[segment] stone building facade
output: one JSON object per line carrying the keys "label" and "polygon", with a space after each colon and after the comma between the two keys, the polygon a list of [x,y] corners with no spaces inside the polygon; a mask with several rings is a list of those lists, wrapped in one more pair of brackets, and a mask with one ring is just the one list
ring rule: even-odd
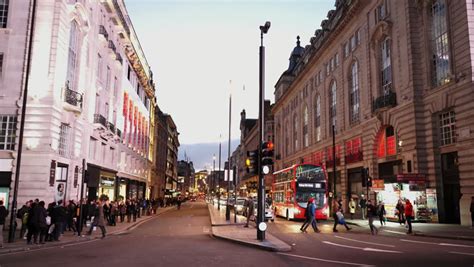
{"label": "stone building facade", "polygon": [[459,0],[349,1],[337,0],[335,10],[330,10],[308,45],[301,47],[299,40],[291,55],[289,67],[281,76],[275,87],[275,104],[273,110],[275,123],[276,170],[298,163],[311,163],[324,165],[329,175],[330,190],[333,190],[332,126],[335,125],[336,153],[336,193],[346,204],[349,197],[359,198],[367,192],[366,182],[361,179],[361,170],[367,167],[374,182],[369,192],[369,198],[385,202],[388,217],[394,217],[394,204],[399,199],[409,198],[415,205],[417,219],[453,223],[470,224],[469,205],[474,192],[474,133],[473,54],[474,40],[471,33],[473,27],[474,11],[470,2]]}
{"label": "stone building facade", "polygon": [[[46,0],[37,2],[32,37],[28,31],[32,22],[32,1],[2,1],[0,22],[0,174],[0,197],[8,199],[10,204],[14,181],[18,148],[19,124],[25,78],[29,78],[24,137],[18,193],[18,203],[22,205],[26,200],[38,198],[48,202],[60,200],[79,199],[82,178],[82,163],[85,159],[88,174],[86,195],[91,199],[103,194],[114,200],[121,197],[140,198],[147,197],[153,172],[154,149],[154,126],[155,88],[151,71],[139,43],[123,1],[119,0],[94,1]],[[26,53],[30,36],[33,40],[31,57]],[[31,61],[31,72],[25,76],[25,65]]]}

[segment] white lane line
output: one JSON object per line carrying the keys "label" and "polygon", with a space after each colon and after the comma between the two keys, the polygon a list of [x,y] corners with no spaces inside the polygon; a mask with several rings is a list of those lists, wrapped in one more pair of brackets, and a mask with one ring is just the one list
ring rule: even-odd
{"label": "white lane line", "polygon": [[362,264],[358,263],[347,262],[331,260],[319,258],[303,256],[299,255],[291,254],[287,253],[277,252],[277,254],[284,255],[286,256],[299,258],[311,260],[318,261],[333,263],[335,263],[344,265],[348,265],[366,267],[375,267],[375,265]]}
{"label": "white lane line", "polygon": [[415,243],[424,244],[429,244],[438,245],[438,243],[428,242],[422,241],[412,240],[404,239],[400,239],[400,241],[407,242]]}
{"label": "white lane line", "polygon": [[337,246],[341,247],[354,249],[366,251],[375,252],[393,253],[402,253],[401,251],[385,250],[380,249],[368,248],[357,247],[345,245],[335,243],[327,241],[321,241],[324,243],[330,245]]}
{"label": "white lane line", "polygon": [[397,231],[389,230],[385,230],[384,228],[383,232],[387,232],[403,235],[408,235],[406,233]]}
{"label": "white lane line", "polygon": [[400,241],[407,242],[423,244],[427,244],[443,246],[463,247],[470,248],[474,248],[474,246],[468,245],[459,244],[447,243],[440,243],[432,242],[420,241],[414,240],[400,239]]}
{"label": "white lane line", "polygon": [[393,245],[388,245],[384,244],[376,243],[361,241],[349,238],[338,236],[337,235],[334,237],[346,240],[350,240],[350,241],[362,243],[367,244],[379,246],[390,247],[396,247]]}
{"label": "white lane line", "polygon": [[440,246],[450,246],[461,247],[474,248],[474,246],[459,244],[443,243],[439,243]]}
{"label": "white lane line", "polygon": [[465,255],[474,256],[474,253],[470,253],[458,252],[450,251],[452,252],[448,252],[452,254],[456,254]]}

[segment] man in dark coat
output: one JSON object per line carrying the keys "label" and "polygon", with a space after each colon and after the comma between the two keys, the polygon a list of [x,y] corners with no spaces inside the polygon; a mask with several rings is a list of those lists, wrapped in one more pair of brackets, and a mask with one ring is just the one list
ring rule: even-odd
{"label": "man in dark coat", "polygon": [[8,212],[3,204],[3,202],[4,201],[0,200],[0,248],[4,247],[3,246],[3,227],[5,223],[5,219],[8,215]]}
{"label": "man in dark coat", "polygon": [[249,222],[252,216],[253,218],[254,214],[254,210],[255,208],[254,206],[254,202],[252,196],[249,196],[247,201],[246,203],[247,213],[246,211],[247,219],[246,223],[244,227],[249,227]]}
{"label": "man in dark coat", "polygon": [[62,200],[57,201],[57,205],[53,208],[52,213],[52,221],[54,221],[55,226],[54,231],[54,235],[53,237],[54,241],[59,241],[59,238],[61,234],[62,234],[64,230],[64,226],[67,220],[67,216],[65,207],[63,206],[62,205]]}

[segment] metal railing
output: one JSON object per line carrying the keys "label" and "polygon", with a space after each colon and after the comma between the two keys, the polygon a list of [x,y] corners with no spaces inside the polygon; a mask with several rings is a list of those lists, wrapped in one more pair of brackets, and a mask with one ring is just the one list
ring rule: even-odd
{"label": "metal railing", "polygon": [[99,25],[99,34],[104,36],[104,37],[107,41],[109,36],[107,31],[106,29],[103,25]]}
{"label": "metal railing", "polygon": [[115,131],[116,129],[114,124],[110,122],[108,122],[108,128],[111,132],[115,133]]}
{"label": "metal railing", "polygon": [[345,164],[352,163],[358,162],[363,160],[363,155],[362,151],[360,151],[356,153],[352,153],[345,156]]}
{"label": "metal railing", "polygon": [[396,93],[389,91],[388,93],[375,99],[373,102],[373,112],[374,112],[380,109],[393,107],[397,105],[396,98]]}
{"label": "metal railing", "polygon": [[94,114],[94,123],[100,124],[105,127],[107,127],[107,121],[105,117],[103,115],[99,114]]}
{"label": "metal railing", "polygon": [[83,97],[83,95],[70,89],[67,87],[66,86],[64,93],[64,101],[69,104],[82,109]]}

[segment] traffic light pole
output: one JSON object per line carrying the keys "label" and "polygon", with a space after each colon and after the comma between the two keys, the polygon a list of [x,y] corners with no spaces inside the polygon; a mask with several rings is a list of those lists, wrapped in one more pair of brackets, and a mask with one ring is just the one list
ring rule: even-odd
{"label": "traffic light pole", "polygon": [[264,221],[264,214],[265,192],[264,177],[262,171],[262,151],[263,137],[264,115],[264,81],[265,77],[264,73],[265,55],[265,48],[263,45],[263,35],[264,33],[261,25],[261,44],[259,52],[259,117],[259,130],[258,159],[257,163],[258,185],[258,190],[257,225],[257,239],[261,241],[265,240],[265,230],[262,231],[260,226]]}
{"label": "traffic light pole", "polygon": [[86,171],[86,161],[87,160],[83,159],[82,164],[82,178],[80,194],[79,203],[79,220],[77,232],[78,232],[78,236],[81,236],[81,234],[83,226],[83,219],[84,213],[83,209],[87,203],[83,203],[83,197],[85,181]]}

